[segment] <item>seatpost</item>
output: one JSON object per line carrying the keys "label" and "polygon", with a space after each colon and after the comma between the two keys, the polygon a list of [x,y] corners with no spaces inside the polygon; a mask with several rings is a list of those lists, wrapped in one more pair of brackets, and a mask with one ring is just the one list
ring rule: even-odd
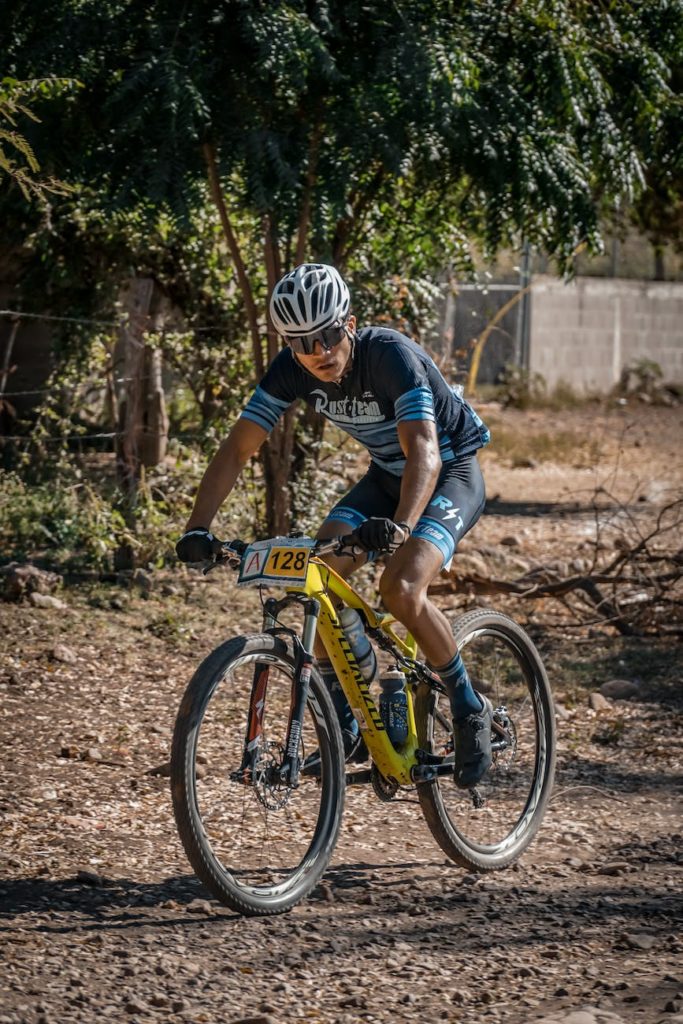
{"label": "seatpost", "polygon": [[309,691],[312,666],[314,659],[313,650],[320,608],[319,602],[314,599],[309,599],[304,602],[304,622],[301,645],[293,686],[291,710],[288,728],[285,756],[280,771],[281,778],[294,788],[298,787],[299,765],[299,746]]}

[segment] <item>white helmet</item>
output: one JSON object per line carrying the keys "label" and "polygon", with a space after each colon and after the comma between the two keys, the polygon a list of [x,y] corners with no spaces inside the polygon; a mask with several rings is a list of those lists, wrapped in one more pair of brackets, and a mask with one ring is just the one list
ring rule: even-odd
{"label": "white helmet", "polygon": [[336,269],[330,265],[306,263],[297,267],[282,278],[274,288],[270,303],[270,316],[279,334],[291,337],[306,335],[344,322],[348,315],[350,304],[349,289]]}

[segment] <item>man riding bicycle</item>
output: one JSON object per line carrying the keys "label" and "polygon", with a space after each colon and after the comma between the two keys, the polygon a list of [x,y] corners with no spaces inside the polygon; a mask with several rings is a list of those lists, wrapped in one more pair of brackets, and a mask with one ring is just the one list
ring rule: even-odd
{"label": "man riding bicycle", "polygon": [[[369,471],[330,512],[316,535],[322,540],[353,533],[355,545],[370,553],[390,553],[379,586],[384,607],[410,630],[448,692],[453,718],[455,742],[455,783],[462,788],[473,787],[491,765],[491,702],[473,689],[444,614],[427,598],[428,586],[443,568],[449,567],[458,542],[478,520],[485,503],[485,488],[475,452],[489,442],[489,432],[471,407],[456,394],[421,347],[400,333],[380,326],[357,329],[346,284],[334,267],[320,264],[303,264],[285,275],[275,287],[270,302],[271,319],[286,344],[272,362],[231,431],[206,469],[184,534],[177,545],[178,558],[189,563],[207,560],[212,554],[211,522],[242,471],[287,408],[299,398],[363,444],[372,456]],[[368,755],[355,719],[320,641],[314,651],[340,721],[347,762],[362,760]],[[324,558],[344,578],[366,561],[329,555]]]}

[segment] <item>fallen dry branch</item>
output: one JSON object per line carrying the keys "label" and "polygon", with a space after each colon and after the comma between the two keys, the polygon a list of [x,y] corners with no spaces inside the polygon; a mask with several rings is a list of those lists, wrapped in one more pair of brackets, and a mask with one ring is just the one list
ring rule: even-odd
{"label": "fallen dry branch", "polygon": [[[509,579],[469,571],[459,572],[456,558],[453,577],[439,582],[429,589],[431,593],[453,592],[457,588],[479,595],[508,594],[526,600],[552,599],[560,603],[567,614],[582,625],[599,623],[612,625],[621,635],[632,636],[647,633],[675,633],[683,631],[680,584],[682,579],[683,549],[673,547],[672,542],[678,539],[683,521],[683,498],[677,498],[659,509],[653,521],[645,530],[638,516],[621,503],[615,502],[605,517],[604,505],[596,514],[596,530],[587,568],[566,576],[550,565],[538,565],[517,578]],[[613,532],[618,530],[610,545],[605,544],[606,518]],[[617,554],[607,557],[607,548],[617,549]]]}

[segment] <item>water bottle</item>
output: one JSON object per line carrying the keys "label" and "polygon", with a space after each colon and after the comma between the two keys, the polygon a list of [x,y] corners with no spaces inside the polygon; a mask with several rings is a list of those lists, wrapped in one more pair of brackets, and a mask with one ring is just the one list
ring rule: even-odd
{"label": "water bottle", "polygon": [[388,670],[382,674],[379,681],[380,685],[379,711],[388,736],[393,746],[398,748],[406,741],[408,734],[406,681],[404,673],[399,670]]}
{"label": "water bottle", "polygon": [[346,607],[341,610],[339,617],[344,633],[364,679],[371,683],[377,673],[377,661],[375,652],[364,629],[362,621],[357,611],[352,608]]}

